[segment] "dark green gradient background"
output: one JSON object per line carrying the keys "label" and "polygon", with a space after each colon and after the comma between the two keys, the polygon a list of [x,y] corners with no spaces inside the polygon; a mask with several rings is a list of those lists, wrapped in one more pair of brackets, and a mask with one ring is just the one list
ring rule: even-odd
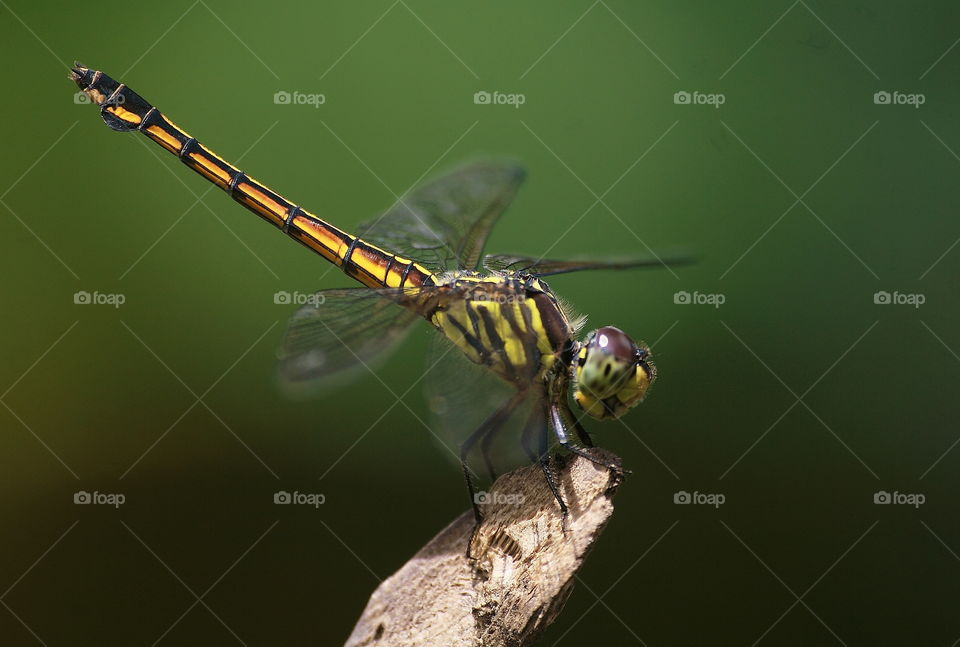
{"label": "dark green gradient background", "polygon": [[[960,47],[960,19],[954,3],[625,2],[288,2],[52,3],[3,0],[0,29],[5,71],[0,168],[0,279],[3,291],[0,434],[2,516],[0,642],[5,645],[211,644],[341,644],[375,586],[466,506],[459,470],[419,422],[427,413],[419,386],[391,406],[421,372],[429,331],[423,325],[379,371],[311,402],[285,400],[273,382],[275,349],[292,308],[273,304],[273,293],[350,284],[347,279],[215,190],[192,207],[207,185],[159,148],[106,130],[92,107],[74,104],[66,66],[75,58],[125,81],[223,156],[291,198],[347,229],[387,206],[434,163],[437,171],[484,152],[516,157],[530,169],[528,183],[492,237],[488,250],[558,255],[618,254],[682,245],[699,251],[704,260],[690,269],[556,277],[550,283],[595,325],[614,324],[654,344],[661,378],[646,404],[618,423],[590,424],[599,444],[620,454],[634,473],[616,497],[617,511],[563,613],[541,644],[668,645],[745,644],[949,645],[959,636],[960,550],[957,397],[960,372],[957,293],[960,179]],[[325,493],[322,509],[273,505],[277,489]],[[122,509],[73,505],[74,491],[124,492]],[[522,108],[474,105],[472,94],[481,89],[526,95]],[[724,493],[722,508],[673,505],[677,490]],[[77,290],[125,294],[122,308],[73,305]],[[724,93],[722,108],[673,104],[677,90]],[[923,492],[923,507],[873,505],[873,492]],[[280,89],[326,95],[322,108],[273,104]],[[873,104],[878,90],[925,94],[922,108]],[[725,294],[722,308],[673,304],[679,290]],[[921,308],[873,304],[877,290],[925,295]]]}

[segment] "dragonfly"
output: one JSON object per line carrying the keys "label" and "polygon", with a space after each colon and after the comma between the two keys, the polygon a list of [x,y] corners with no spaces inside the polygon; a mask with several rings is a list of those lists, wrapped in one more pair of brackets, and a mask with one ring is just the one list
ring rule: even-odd
{"label": "dragonfly", "polygon": [[570,406],[570,395],[583,414],[599,420],[618,419],[643,400],[657,376],[649,346],[608,325],[579,336],[586,319],[576,316],[553,292],[543,277],[581,271],[670,266],[687,262],[688,258],[651,255],[628,259],[554,260],[530,256],[483,254],[486,240],[525,178],[524,169],[510,161],[475,161],[419,186],[379,217],[359,226],[354,236],[287,199],[229,163],[172,122],[142,96],[103,73],[75,63],[69,76],[99,109],[104,123],[117,132],[140,132],[247,208],[358,281],[363,287],[321,290],[293,315],[279,352],[279,372],[288,382],[308,384],[375,361],[393,349],[417,320],[425,319],[461,360],[498,384],[503,398],[495,403],[477,396],[473,381],[482,377],[459,369],[438,381],[451,392],[459,386],[461,396],[439,401],[455,427],[471,419],[467,407],[488,406],[459,445],[458,455],[478,525],[483,515],[469,458],[479,448],[492,478],[497,478],[489,453],[494,438],[514,419],[526,457],[539,466],[565,520],[569,512],[550,455],[552,439],[563,449],[622,475],[619,464],[591,455],[592,438]]}

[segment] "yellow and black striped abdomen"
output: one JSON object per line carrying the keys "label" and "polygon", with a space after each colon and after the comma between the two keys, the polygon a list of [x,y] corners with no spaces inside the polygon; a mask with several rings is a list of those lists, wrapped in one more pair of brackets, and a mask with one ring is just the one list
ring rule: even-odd
{"label": "yellow and black striped abdomen", "polygon": [[430,321],[473,362],[487,366],[502,378],[521,386],[530,382],[552,366],[570,340],[571,332],[567,321],[556,301],[549,293],[529,289],[524,282],[510,278],[479,276],[462,274],[442,284],[453,288],[453,296],[431,315]]}
{"label": "yellow and black striped abdomen", "polygon": [[109,127],[120,132],[139,131],[171,153],[200,175],[225,191],[235,200],[343,270],[348,275],[369,287],[406,287],[433,283],[433,275],[429,270],[412,260],[400,257],[343,231],[291,202],[221,158],[167,118],[155,107],[134,91],[103,73],[77,65],[73,69],[72,78],[94,103],[101,107],[101,115]]}

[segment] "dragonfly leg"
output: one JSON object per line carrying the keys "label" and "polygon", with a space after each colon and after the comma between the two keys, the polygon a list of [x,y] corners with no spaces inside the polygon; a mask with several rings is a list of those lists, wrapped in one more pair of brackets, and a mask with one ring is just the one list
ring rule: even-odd
{"label": "dragonfly leg", "polygon": [[571,442],[567,432],[567,427],[566,418],[572,418],[572,414],[565,415],[558,404],[550,406],[550,414],[551,422],[559,444],[565,449],[573,454],[580,456],[598,465],[605,467],[618,475],[622,475],[624,471],[621,466],[611,462],[601,460],[594,457],[587,451]]}
{"label": "dragonfly leg", "polygon": [[567,411],[568,417],[572,419],[577,436],[581,444],[586,447],[594,447],[594,444],[587,430],[584,428],[579,419],[573,416],[571,412]]}
{"label": "dragonfly leg", "polygon": [[524,392],[518,392],[494,412],[466,439],[460,447],[460,460],[470,497],[477,526],[482,522],[482,516],[476,494],[476,489],[471,471],[467,463],[467,459],[475,444],[480,441],[488,435],[492,436],[502,426],[525,396]]}
{"label": "dragonfly leg", "polygon": [[[549,426],[546,424],[541,424],[539,438],[539,455],[538,460],[548,486],[559,505],[562,515],[562,527],[566,530],[566,522],[569,512],[558,486],[555,474],[550,462],[549,445]],[[545,414],[541,419],[543,423],[547,422]]]}

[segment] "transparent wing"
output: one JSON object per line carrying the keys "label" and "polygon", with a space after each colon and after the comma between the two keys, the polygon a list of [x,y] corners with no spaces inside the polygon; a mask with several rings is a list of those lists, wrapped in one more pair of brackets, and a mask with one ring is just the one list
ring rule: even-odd
{"label": "transparent wing", "polygon": [[522,271],[537,276],[546,276],[585,270],[622,269],[649,267],[653,268],[684,265],[695,262],[695,258],[689,255],[677,254],[669,254],[651,255],[619,259],[597,259],[555,260],[516,255],[488,255],[484,257],[484,267],[489,270],[512,271]]}
{"label": "transparent wing", "polygon": [[367,365],[388,354],[405,335],[411,325],[420,315],[400,305],[423,291],[434,287],[385,289],[353,288],[323,290],[315,293],[292,317],[278,354],[280,376],[287,383],[312,382],[350,368]]}
{"label": "transparent wing", "polygon": [[526,173],[517,164],[502,162],[478,162],[460,168],[420,186],[404,197],[380,217],[359,225],[358,235],[392,252],[417,260],[433,271],[453,269],[477,269],[483,247],[495,222],[512,200]]}
{"label": "transparent wing", "polygon": [[[438,333],[434,335],[429,351],[424,382],[430,416],[430,426],[435,439],[443,446],[443,453],[459,466],[459,446],[497,409],[517,393],[516,388],[499,378],[487,368],[472,362],[444,336]],[[478,443],[470,455],[468,463],[473,471],[485,482],[489,478],[489,467],[494,467],[499,475],[519,465],[529,464],[529,460],[521,445],[523,429],[532,408],[537,403],[535,389],[529,389],[529,396],[519,403],[502,427],[490,437],[488,444]],[[539,438],[532,440],[535,447]]]}

